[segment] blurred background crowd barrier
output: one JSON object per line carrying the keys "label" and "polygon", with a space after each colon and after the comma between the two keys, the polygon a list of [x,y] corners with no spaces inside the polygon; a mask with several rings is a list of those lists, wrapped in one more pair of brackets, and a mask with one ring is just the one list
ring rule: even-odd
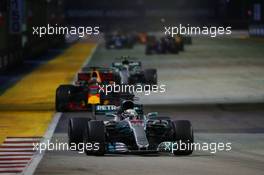
{"label": "blurred background crowd barrier", "polygon": [[41,38],[32,35],[32,26],[42,26],[48,24],[57,24],[64,25],[64,4],[62,0],[0,0],[0,66],[0,70],[6,70],[20,64],[24,58],[32,58],[40,55],[47,51],[50,48],[64,43],[64,36],[46,36]]}
{"label": "blurred background crowd barrier", "polygon": [[79,0],[0,0],[0,70],[5,70],[21,63],[23,59],[36,57],[51,48],[65,43],[65,36],[50,36],[40,37],[32,35],[32,27],[51,25],[86,26],[100,26],[100,31],[106,31],[115,29],[119,29],[140,32],[159,31],[163,31],[163,26],[169,25],[188,24],[198,26],[232,26],[232,30],[243,30],[248,31],[251,36],[263,37],[264,11],[264,0],[258,0],[185,0],[137,0],[133,1],[129,0],[99,0],[95,1]]}

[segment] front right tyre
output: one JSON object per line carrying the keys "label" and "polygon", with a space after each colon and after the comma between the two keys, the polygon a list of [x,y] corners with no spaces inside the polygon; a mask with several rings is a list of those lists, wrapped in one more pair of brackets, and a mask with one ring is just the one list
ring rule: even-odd
{"label": "front right tyre", "polygon": [[[87,122],[85,127],[84,134],[84,139],[85,149],[84,149],[86,154],[89,155],[103,156],[105,153],[105,126],[103,122],[103,121],[92,120]],[[92,148],[88,148],[87,145],[89,145],[91,144],[93,145]]]}
{"label": "front right tyre", "polygon": [[83,133],[84,135],[85,124],[91,119],[87,118],[70,118],[68,124],[68,139],[69,145],[71,145],[75,144],[76,146],[81,143],[83,142]]}
{"label": "front right tyre", "polygon": [[193,141],[194,143],[193,131],[192,126],[190,121],[186,120],[175,120],[177,121],[173,121],[174,137],[174,141],[177,145],[177,149],[174,150],[174,155],[189,155],[193,153]]}
{"label": "front right tyre", "polygon": [[155,69],[146,69],[144,72],[145,84],[150,85],[156,85],[157,83],[157,70]]}

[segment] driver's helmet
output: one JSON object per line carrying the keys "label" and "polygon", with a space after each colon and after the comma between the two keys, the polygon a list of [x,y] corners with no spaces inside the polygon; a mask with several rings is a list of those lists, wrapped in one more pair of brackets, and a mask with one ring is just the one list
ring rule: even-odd
{"label": "driver's helmet", "polygon": [[122,115],[125,120],[125,118],[134,119],[138,119],[138,113],[133,109],[128,109],[124,111]]}

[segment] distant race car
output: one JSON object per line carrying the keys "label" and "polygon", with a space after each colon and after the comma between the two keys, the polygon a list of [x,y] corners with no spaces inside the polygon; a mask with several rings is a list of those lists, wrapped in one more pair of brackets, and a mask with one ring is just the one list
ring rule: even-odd
{"label": "distant race car", "polygon": [[140,61],[133,61],[126,58],[120,58],[123,60],[120,62],[114,62],[112,63],[112,67],[116,69],[120,76],[120,83],[123,84],[131,84],[136,85],[134,84],[152,85],[156,85],[157,83],[157,70],[155,69],[147,69],[143,70],[142,67],[142,65]]}
{"label": "distant race car", "polygon": [[91,110],[92,105],[105,104],[112,104],[116,105],[120,104],[120,99],[133,99],[134,95],[128,92],[112,92],[106,95],[102,90],[100,93],[100,85],[109,84],[121,82],[119,76],[114,73],[113,69],[107,68],[103,68],[95,67],[89,68],[85,67],[82,72],[78,73],[77,80],[74,85],[69,84],[61,85],[57,88],[56,93],[55,106],[57,111],[61,112],[68,111],[72,111]]}
{"label": "distant race car", "polygon": [[105,34],[105,48],[108,49],[132,49],[134,47],[135,41],[135,37],[133,35],[129,34],[127,34],[119,32],[114,32],[116,33],[111,33]]}
{"label": "distant race car", "polygon": [[159,38],[161,39],[159,40],[154,36],[148,36],[145,52],[147,55],[156,53],[157,54],[167,54],[165,53],[177,54],[181,51],[184,51],[184,46],[185,42],[184,42],[186,39],[186,42],[190,40],[186,38],[185,40],[183,39],[184,37],[180,35],[178,35],[175,37],[167,36]]}
{"label": "distant race car", "polygon": [[[143,109],[142,105],[136,105],[131,101],[124,101],[120,107],[115,108],[111,106],[98,106],[98,110],[108,110],[105,116],[106,120],[92,120],[88,118],[73,118],[69,119],[68,132],[69,143],[78,145],[80,143],[88,144],[89,143],[99,143],[99,149],[88,149],[85,146],[84,149],[87,155],[100,155],[116,153],[147,154],[151,153],[168,152],[172,153],[175,155],[188,155],[192,154],[193,150],[192,144],[194,140],[192,126],[189,120],[175,120],[175,121],[168,117],[164,117],[160,116],[156,113],[149,113],[145,115],[143,113]],[[176,149],[176,144],[182,143],[190,146],[180,149]]]}

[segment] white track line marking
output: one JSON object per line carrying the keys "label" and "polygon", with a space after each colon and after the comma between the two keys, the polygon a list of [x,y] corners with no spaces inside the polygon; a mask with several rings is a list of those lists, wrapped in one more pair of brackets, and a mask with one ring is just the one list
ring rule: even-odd
{"label": "white track line marking", "polygon": [[4,141],[34,141],[38,142],[42,139],[38,138],[8,138]]}
{"label": "white track line marking", "polygon": [[8,169],[13,168],[24,168],[27,166],[25,165],[14,164],[12,165],[3,165],[5,166],[1,165],[0,168],[1,171],[2,169],[3,168],[10,168]]}
{"label": "white track line marking", "polygon": [[5,161],[7,160],[3,161],[0,160],[0,164],[10,164],[15,162],[18,163],[16,162],[23,163],[28,163],[28,161],[26,160],[11,160]]}
{"label": "white track line marking", "polygon": [[1,172],[0,170],[1,175],[15,175],[19,173],[21,173],[21,171],[3,171]]}
{"label": "white track line marking", "polygon": [[[60,118],[62,114],[63,113],[55,113],[55,114],[51,123],[45,134],[43,141],[40,143],[43,143],[47,145],[49,140],[50,140],[55,130]],[[27,175],[33,175],[36,169],[44,154],[44,152],[40,154],[38,151],[38,154],[35,154],[32,159],[28,166],[26,167],[22,173],[22,174]]]}
{"label": "white track line marking", "polygon": [[29,155],[27,156],[0,156],[0,161],[1,159],[12,158],[14,159],[19,158],[29,158],[33,157]]}
{"label": "white track line marking", "polygon": [[4,143],[0,146],[34,146],[33,143]]}
{"label": "white track line marking", "polygon": [[20,147],[22,148],[0,148],[1,153],[2,152],[5,151],[6,152],[11,151],[15,152],[13,151],[32,151],[36,152],[32,149],[34,148],[26,148]]}
{"label": "white track line marking", "polygon": [[13,164],[25,165],[25,166],[29,163],[27,162],[10,162],[6,161],[8,162],[3,162],[0,164],[4,166],[5,165],[15,165]]}
{"label": "white track line marking", "polygon": [[9,155],[33,155],[33,153],[29,152],[0,152],[0,156]]}
{"label": "white track line marking", "polygon": [[32,159],[35,151],[33,149],[33,143],[39,143],[40,138],[34,137],[7,137],[2,145],[0,145],[0,175],[10,174],[18,174],[22,173],[25,168],[26,168],[28,164]]}
{"label": "white track line marking", "polygon": [[0,171],[23,171],[23,168],[18,168],[14,167],[16,168],[1,168]]}
{"label": "white track line marking", "polygon": [[19,145],[5,146],[0,146],[0,148],[30,148],[34,147],[32,143],[31,145],[27,146]]}
{"label": "white track line marking", "polygon": [[[47,145],[48,141],[49,140],[51,139],[54,132],[61,116],[62,116],[62,113],[57,113],[59,112],[55,113],[53,119],[48,128],[45,134],[44,139],[40,142]],[[41,153],[35,154],[29,165],[26,167],[22,173],[22,174],[27,175],[33,175],[38,165],[43,157],[45,153],[44,151],[43,153]],[[97,43],[94,49],[93,47],[93,49],[91,53],[84,63],[81,68],[78,72],[80,72],[84,66],[85,66],[90,62],[92,57],[97,49],[98,45]],[[77,78],[77,74],[72,82],[73,85],[74,83]]]}
{"label": "white track line marking", "polygon": [[35,143],[39,143],[39,141],[5,141],[2,143],[7,144],[21,144],[28,143],[26,144]]}

